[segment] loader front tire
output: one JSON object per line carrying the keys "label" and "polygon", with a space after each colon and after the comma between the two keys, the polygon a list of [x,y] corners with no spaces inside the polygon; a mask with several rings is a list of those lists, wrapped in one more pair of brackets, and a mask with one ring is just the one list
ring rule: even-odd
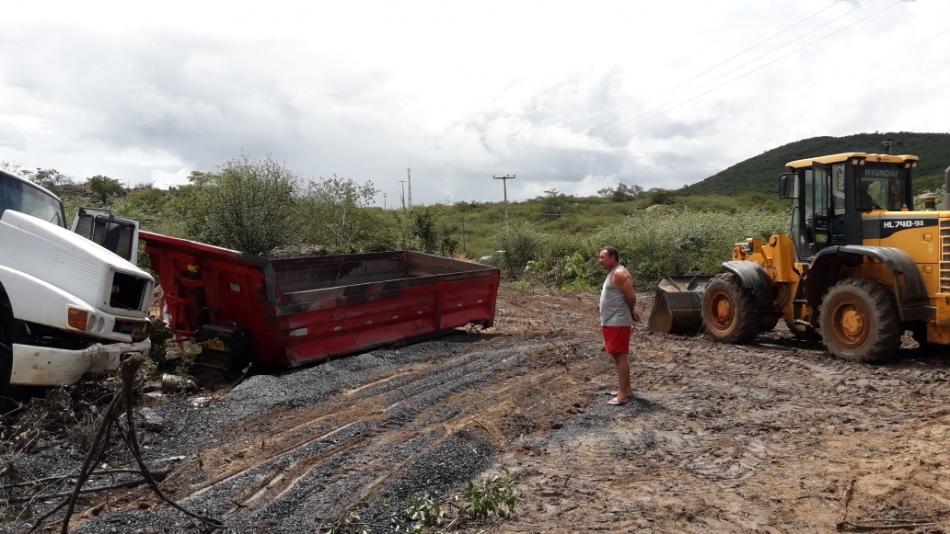
{"label": "loader front tire", "polygon": [[871,280],[851,278],[837,283],[826,294],[821,305],[820,323],[822,339],[828,351],[840,358],[855,362],[872,363],[880,362],[894,356],[901,343],[901,337],[904,331],[894,296],[887,288]]}
{"label": "loader front tire", "polygon": [[703,324],[708,334],[717,341],[728,343],[742,343],[754,339],[762,327],[761,314],[757,313],[754,296],[750,290],[742,286],[740,281],[733,273],[722,273],[713,278],[707,286],[703,297],[702,308]]}

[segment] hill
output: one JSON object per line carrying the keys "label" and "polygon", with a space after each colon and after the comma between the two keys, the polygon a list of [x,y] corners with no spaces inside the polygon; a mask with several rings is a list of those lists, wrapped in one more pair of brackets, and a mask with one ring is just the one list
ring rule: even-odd
{"label": "hill", "polygon": [[736,164],[695,184],[683,188],[680,192],[689,195],[737,195],[747,193],[775,193],[777,185],[777,178],[785,169],[785,163],[802,158],[850,151],[881,152],[882,139],[889,138],[894,142],[891,152],[897,154],[914,154],[920,157],[920,165],[915,174],[915,187],[917,191],[939,189],[942,184],[943,171],[950,163],[950,133],[938,133],[896,132],[892,133],[864,133],[840,137],[823,136],[801,140],[775,148]]}

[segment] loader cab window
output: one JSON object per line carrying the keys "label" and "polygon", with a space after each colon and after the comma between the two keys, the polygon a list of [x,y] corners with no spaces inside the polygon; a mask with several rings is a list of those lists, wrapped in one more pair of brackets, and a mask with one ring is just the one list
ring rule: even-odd
{"label": "loader cab window", "polygon": [[858,209],[862,211],[870,211],[874,209],[882,209],[894,211],[898,211],[905,208],[908,188],[905,169],[892,165],[877,165],[869,164],[864,167],[860,183],[858,199]]}
{"label": "loader cab window", "polygon": [[845,183],[846,172],[844,163],[839,163],[832,166],[831,170],[832,174],[832,184],[833,208],[835,217],[845,215],[846,209],[845,203],[846,195],[846,181]]}

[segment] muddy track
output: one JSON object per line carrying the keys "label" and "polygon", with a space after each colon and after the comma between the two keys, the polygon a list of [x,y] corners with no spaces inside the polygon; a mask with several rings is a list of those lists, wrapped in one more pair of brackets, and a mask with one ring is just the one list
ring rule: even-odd
{"label": "muddy track", "polygon": [[[545,322],[512,318],[507,327],[471,345],[471,349],[393,368],[392,372],[347,386],[320,404],[304,408],[276,408],[240,421],[224,431],[236,437],[206,449],[166,478],[162,485],[183,505],[203,510],[237,530],[307,532],[325,526],[352,511],[361,510],[378,530],[387,530],[392,510],[403,509],[409,496],[422,492],[440,493],[470,478],[489,465],[490,457],[524,435],[547,430],[579,408],[583,399],[576,393],[580,386],[605,369],[598,342],[588,332],[561,328]],[[113,496],[108,503],[97,502],[77,525],[94,532],[102,521],[146,509],[182,526],[189,524],[163,508],[147,490]]]}
{"label": "muddy track", "polygon": [[[897,361],[879,367],[834,360],[817,345],[793,340],[782,327],[745,346],[720,345],[706,339],[636,333],[632,369],[636,401],[622,408],[608,407],[604,393],[615,385],[611,361],[601,351],[596,323],[596,296],[525,295],[506,287],[499,296],[497,327],[486,334],[457,334],[399,348],[383,349],[276,376],[258,376],[193,408],[189,399],[159,407],[170,421],[165,431],[143,433],[152,458],[184,453],[187,458],[162,483],[167,492],[186,506],[223,520],[231,532],[313,532],[357,511],[371,532],[389,532],[391,516],[422,491],[446,497],[474,478],[507,470],[520,493],[516,516],[502,522],[461,528],[502,532],[590,532],[831,531],[840,519],[934,523],[936,529],[950,530],[950,361],[904,349]],[[80,532],[177,532],[195,530],[195,526],[142,488],[87,497],[75,525]],[[853,497],[844,511],[842,495],[853,484]],[[650,298],[642,298],[642,316],[647,316]]]}

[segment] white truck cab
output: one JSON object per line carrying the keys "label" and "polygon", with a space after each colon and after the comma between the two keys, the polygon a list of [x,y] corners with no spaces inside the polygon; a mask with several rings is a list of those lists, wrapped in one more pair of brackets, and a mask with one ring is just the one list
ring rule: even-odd
{"label": "white truck cab", "polygon": [[[101,374],[118,367],[121,355],[135,352],[147,355],[150,348],[147,312],[155,282],[154,278],[125,258],[66,228],[62,203],[54,194],[20,177],[0,170],[0,390],[11,384],[46,386],[73,384],[88,374]],[[96,239],[100,242],[109,241],[134,262],[137,228],[124,234],[112,232],[113,239]],[[97,219],[93,216],[90,223],[76,225],[94,235]]]}

